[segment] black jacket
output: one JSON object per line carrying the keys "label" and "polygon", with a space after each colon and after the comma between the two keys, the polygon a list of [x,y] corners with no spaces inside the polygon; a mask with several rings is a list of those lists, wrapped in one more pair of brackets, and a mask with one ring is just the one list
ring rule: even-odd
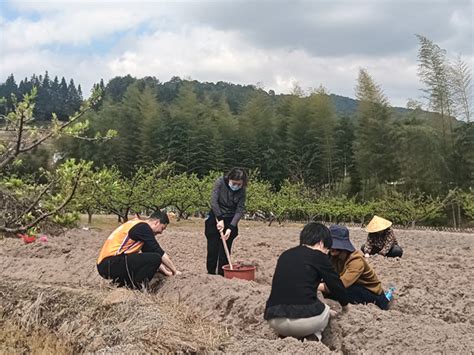
{"label": "black jacket", "polygon": [[215,182],[211,197],[211,205],[212,211],[218,220],[227,219],[231,219],[230,225],[236,227],[239,221],[245,212],[246,190],[244,187],[237,191],[232,191],[228,185],[228,182],[223,176]]}
{"label": "black jacket", "polygon": [[322,280],[330,290],[332,296],[344,307],[348,302],[346,290],[333,267],[330,263],[327,255],[319,251],[310,248],[306,246],[298,246],[286,251],[279,257],[272,283],[271,293],[266,305],[264,318],[268,320],[274,318],[306,318],[319,315],[324,311],[325,305],[317,298],[317,288]]}

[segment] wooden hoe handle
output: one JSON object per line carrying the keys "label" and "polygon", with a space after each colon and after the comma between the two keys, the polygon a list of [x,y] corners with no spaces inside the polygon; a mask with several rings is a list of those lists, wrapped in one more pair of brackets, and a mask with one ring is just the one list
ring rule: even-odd
{"label": "wooden hoe handle", "polygon": [[222,231],[220,231],[221,239],[223,243],[224,248],[228,262],[229,262],[230,270],[233,270],[233,266],[230,255],[226,242],[223,237],[224,235]]}

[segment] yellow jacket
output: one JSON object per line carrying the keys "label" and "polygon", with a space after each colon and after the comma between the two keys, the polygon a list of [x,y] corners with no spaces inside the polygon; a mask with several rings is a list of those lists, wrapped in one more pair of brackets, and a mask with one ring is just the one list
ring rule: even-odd
{"label": "yellow jacket", "polygon": [[376,275],[374,270],[368,263],[363,255],[360,251],[353,251],[345,261],[335,257],[330,258],[332,264],[338,273],[343,284],[347,288],[354,284],[361,285],[379,296],[383,291],[381,284]]}

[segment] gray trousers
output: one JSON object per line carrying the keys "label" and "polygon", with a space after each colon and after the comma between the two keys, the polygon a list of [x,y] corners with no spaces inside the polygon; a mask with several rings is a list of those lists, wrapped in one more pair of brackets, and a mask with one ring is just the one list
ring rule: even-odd
{"label": "gray trousers", "polygon": [[275,318],[268,321],[269,325],[281,336],[289,336],[297,338],[302,338],[313,334],[317,336],[320,341],[322,336],[321,334],[327,325],[330,317],[330,309],[328,305],[325,305],[325,309],[320,315],[308,318],[300,318],[296,319],[284,318]]}

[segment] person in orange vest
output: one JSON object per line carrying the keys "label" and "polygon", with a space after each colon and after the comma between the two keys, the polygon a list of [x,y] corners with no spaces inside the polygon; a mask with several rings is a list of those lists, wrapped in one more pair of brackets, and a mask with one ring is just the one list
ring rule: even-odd
{"label": "person in orange vest", "polygon": [[125,286],[133,288],[139,288],[147,284],[154,276],[158,270],[168,276],[180,274],[173,263],[170,258],[161,247],[154,236],[160,234],[167,228],[169,221],[167,214],[160,211],[155,211],[149,218],[143,219],[134,219],[124,223],[112,232],[105,242],[99,254],[97,261],[97,268],[99,273],[103,278],[112,280],[120,286]]}

